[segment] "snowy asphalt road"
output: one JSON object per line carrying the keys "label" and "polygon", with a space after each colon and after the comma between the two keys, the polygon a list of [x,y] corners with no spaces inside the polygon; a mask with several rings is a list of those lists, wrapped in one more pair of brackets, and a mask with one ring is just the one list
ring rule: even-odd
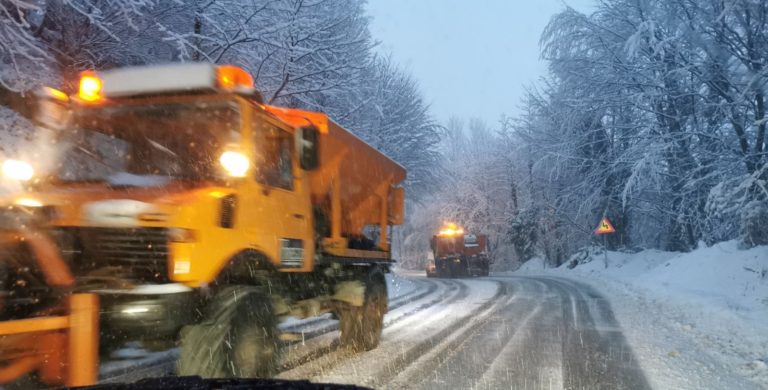
{"label": "snowy asphalt road", "polygon": [[532,278],[503,279],[506,301],[498,306],[482,325],[476,328],[461,344],[420,387],[433,388],[450,385],[458,388],[583,389],[644,389],[649,387],[644,376],[622,334],[605,299],[589,287],[554,279]]}
{"label": "snowy asphalt road", "polygon": [[[385,319],[385,329],[380,347],[366,353],[354,354],[338,347],[338,334],[334,321],[329,318],[291,325],[294,330],[303,328],[306,335],[304,340],[290,344],[287,348],[282,378],[307,379],[317,382],[350,383],[377,388],[474,389],[642,389],[650,387],[621,331],[606,300],[591,287],[563,279],[544,277],[495,277],[475,279],[428,279],[414,275],[402,275],[390,284],[390,310]],[[158,375],[174,366],[165,357],[144,365],[145,369],[130,368],[131,375],[105,375],[121,381],[137,379],[136,375]],[[133,365],[123,362],[125,368]]]}

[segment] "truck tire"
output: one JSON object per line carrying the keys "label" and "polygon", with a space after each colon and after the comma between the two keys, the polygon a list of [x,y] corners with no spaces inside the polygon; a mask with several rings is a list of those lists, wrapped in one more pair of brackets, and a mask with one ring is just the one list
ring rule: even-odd
{"label": "truck tire", "polygon": [[255,287],[226,287],[208,303],[206,316],[201,323],[184,327],[181,332],[181,350],[177,370],[179,375],[198,375],[205,378],[251,377],[269,377],[275,375],[279,367],[280,343],[277,336],[276,321],[271,302],[268,296]]}
{"label": "truck tire", "polygon": [[383,325],[384,315],[387,311],[388,299],[386,285],[383,278],[380,274],[371,276],[367,281],[363,306],[357,307],[349,305],[339,312],[339,325],[341,333],[340,340],[341,345],[358,352],[371,350],[377,347],[380,341]]}

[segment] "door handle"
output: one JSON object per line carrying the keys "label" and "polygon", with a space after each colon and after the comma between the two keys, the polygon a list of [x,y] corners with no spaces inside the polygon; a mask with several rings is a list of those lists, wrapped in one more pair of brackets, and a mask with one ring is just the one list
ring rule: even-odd
{"label": "door handle", "polygon": [[302,220],[306,217],[302,214],[293,214],[293,217],[297,219],[302,219]]}

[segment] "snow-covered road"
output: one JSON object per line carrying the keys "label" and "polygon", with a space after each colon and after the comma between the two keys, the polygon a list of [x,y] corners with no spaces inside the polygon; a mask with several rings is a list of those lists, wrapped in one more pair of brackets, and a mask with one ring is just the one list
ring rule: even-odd
{"label": "snow-covered road", "polygon": [[[500,388],[545,389],[573,388],[638,389],[649,388],[648,383],[622,333],[606,300],[591,287],[563,279],[548,277],[496,277],[476,279],[427,279],[420,276],[404,274],[391,278],[389,286],[391,302],[380,347],[365,353],[355,354],[338,347],[336,321],[328,318],[304,322],[292,322],[285,326],[294,332],[304,332],[305,338],[289,343],[286,350],[283,371],[278,377],[289,379],[308,379],[316,382],[349,383],[378,388]],[[103,376],[111,381],[131,381],[144,376],[172,373],[174,352],[170,351],[163,355],[151,354],[137,360],[107,363],[102,371]]]}
{"label": "snow-covered road", "polygon": [[[451,388],[580,389],[641,389],[650,387],[626,342],[607,302],[591,287],[556,278],[536,277],[500,277],[483,279],[437,280],[433,282],[448,287],[458,285],[457,289],[438,304],[413,313],[393,325],[390,318],[380,347],[364,354],[351,355],[335,351],[286,371],[279,375],[284,378],[306,378],[318,382],[351,383],[378,388],[414,388],[437,389]],[[325,342],[333,349],[332,333]]]}

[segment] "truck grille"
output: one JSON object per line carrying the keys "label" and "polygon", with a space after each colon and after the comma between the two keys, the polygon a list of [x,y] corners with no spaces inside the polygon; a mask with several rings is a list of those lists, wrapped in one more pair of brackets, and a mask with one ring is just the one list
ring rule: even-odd
{"label": "truck grille", "polygon": [[131,279],[150,282],[166,282],[168,278],[168,249],[167,232],[165,228],[68,228],[64,229],[70,238],[71,260],[78,272],[78,276],[99,276]]}

